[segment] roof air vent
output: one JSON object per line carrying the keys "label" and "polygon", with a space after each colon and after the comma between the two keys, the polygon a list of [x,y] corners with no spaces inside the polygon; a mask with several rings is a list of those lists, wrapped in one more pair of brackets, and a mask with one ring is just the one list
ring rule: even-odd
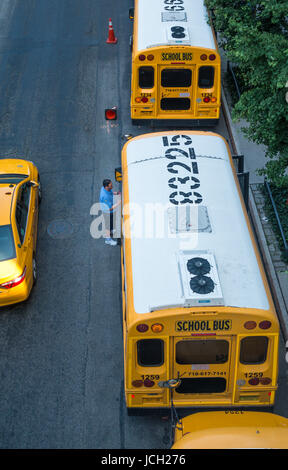
{"label": "roof air vent", "polygon": [[190,287],[193,292],[199,294],[208,294],[214,291],[215,282],[209,277],[204,275],[197,275],[199,276],[194,276],[190,281]]}
{"label": "roof air vent", "polygon": [[175,26],[171,28],[171,35],[172,37],[177,39],[180,38],[180,39],[185,38],[185,29],[181,26]]}
{"label": "roof air vent", "polygon": [[180,275],[185,307],[205,305],[217,306],[218,305],[224,305],[224,301],[219,278],[215,259],[213,254],[203,251],[180,251],[178,256]]}
{"label": "roof air vent", "polygon": [[187,268],[190,273],[198,276],[199,275],[204,275],[209,273],[211,269],[210,263],[206,260],[208,259],[198,257],[194,257],[194,258],[189,259],[187,263]]}
{"label": "roof air vent", "polygon": [[189,32],[187,27],[175,23],[168,26],[166,32],[167,30],[167,39],[169,44],[190,44]]}

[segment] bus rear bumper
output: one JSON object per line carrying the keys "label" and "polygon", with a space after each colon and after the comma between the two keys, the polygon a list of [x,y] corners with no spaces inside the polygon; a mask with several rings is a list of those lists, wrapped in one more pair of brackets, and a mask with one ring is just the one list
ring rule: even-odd
{"label": "bus rear bumper", "polygon": [[[188,415],[205,411],[206,412],[225,411],[232,414],[240,414],[245,411],[252,411],[273,413],[274,409],[274,405],[266,405],[261,404],[258,406],[240,406],[236,407],[235,405],[229,406],[223,406],[221,407],[217,406],[213,407],[209,406],[205,407],[201,407],[197,406],[193,407],[174,407],[178,414],[179,418],[181,418]],[[163,407],[159,408],[153,407],[128,407],[126,408],[128,416],[141,416],[154,415],[159,416],[166,417],[171,415],[171,407]]]}
{"label": "bus rear bumper", "polygon": [[153,128],[173,127],[173,129],[193,128],[208,127],[215,127],[219,122],[219,118],[215,119],[176,119],[178,120],[172,119],[132,119],[132,124],[140,126],[145,125],[149,125]]}

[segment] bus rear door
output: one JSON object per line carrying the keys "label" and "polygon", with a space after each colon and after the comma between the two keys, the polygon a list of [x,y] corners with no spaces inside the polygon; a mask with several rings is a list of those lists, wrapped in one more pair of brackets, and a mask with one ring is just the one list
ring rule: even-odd
{"label": "bus rear door", "polygon": [[174,343],[173,378],[180,378],[181,381],[180,386],[173,391],[173,399],[175,406],[181,406],[181,402],[186,402],[191,400],[191,404],[201,401],[201,405],[203,402],[219,404],[231,402],[232,394],[232,379],[230,369],[232,350],[232,336],[220,336],[212,339],[203,338],[199,339],[178,337],[174,337]]}
{"label": "bus rear door", "polygon": [[195,93],[193,84],[195,83],[195,67],[188,66],[184,67],[170,66],[165,65],[165,66],[160,65],[158,68],[159,72],[158,77],[159,88],[157,109],[159,118],[168,118],[167,114],[175,114],[182,113],[184,119],[186,114],[191,118],[191,117],[194,112],[193,101],[193,96]]}

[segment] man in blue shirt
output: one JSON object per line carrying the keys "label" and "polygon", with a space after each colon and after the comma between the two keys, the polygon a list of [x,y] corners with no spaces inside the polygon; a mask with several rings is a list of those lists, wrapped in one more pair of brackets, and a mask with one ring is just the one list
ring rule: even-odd
{"label": "man in blue shirt", "polygon": [[113,246],[117,245],[117,242],[111,238],[111,233],[113,229],[113,214],[115,213],[115,209],[120,205],[121,201],[115,204],[114,203],[114,195],[120,194],[117,192],[113,192],[112,189],[113,187],[111,179],[104,179],[102,187],[100,193],[100,200],[102,212],[104,217],[105,227],[106,232],[105,243]]}

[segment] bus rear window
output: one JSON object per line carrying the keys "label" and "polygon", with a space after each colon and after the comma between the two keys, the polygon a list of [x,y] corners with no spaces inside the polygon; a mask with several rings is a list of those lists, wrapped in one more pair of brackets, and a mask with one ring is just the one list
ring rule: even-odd
{"label": "bus rear window", "polygon": [[198,87],[201,88],[212,88],[214,84],[214,67],[210,66],[203,66],[199,68],[198,83]]}
{"label": "bus rear window", "polygon": [[176,345],[176,362],[179,364],[219,364],[227,362],[228,358],[229,350],[229,343],[224,340],[186,340],[184,341],[179,341]]}
{"label": "bus rear window", "polygon": [[138,364],[141,366],[161,366],[164,361],[164,344],[163,340],[155,339],[145,339],[137,341],[137,352]]}
{"label": "bus rear window", "polygon": [[143,66],[139,68],[139,87],[142,88],[153,88],[154,86],[154,68],[151,66]]}
{"label": "bus rear window", "polygon": [[3,261],[15,258],[16,254],[15,253],[15,249],[13,237],[12,233],[12,229],[10,225],[3,225],[5,226],[0,226],[0,262]]}
{"label": "bus rear window", "polygon": [[191,86],[192,73],[190,69],[174,69],[171,68],[162,70],[161,75],[161,86],[164,87],[187,87]]}
{"label": "bus rear window", "polygon": [[240,362],[243,364],[260,364],[266,362],[268,343],[268,338],[263,336],[255,336],[253,337],[247,337],[242,339],[240,349]]}

